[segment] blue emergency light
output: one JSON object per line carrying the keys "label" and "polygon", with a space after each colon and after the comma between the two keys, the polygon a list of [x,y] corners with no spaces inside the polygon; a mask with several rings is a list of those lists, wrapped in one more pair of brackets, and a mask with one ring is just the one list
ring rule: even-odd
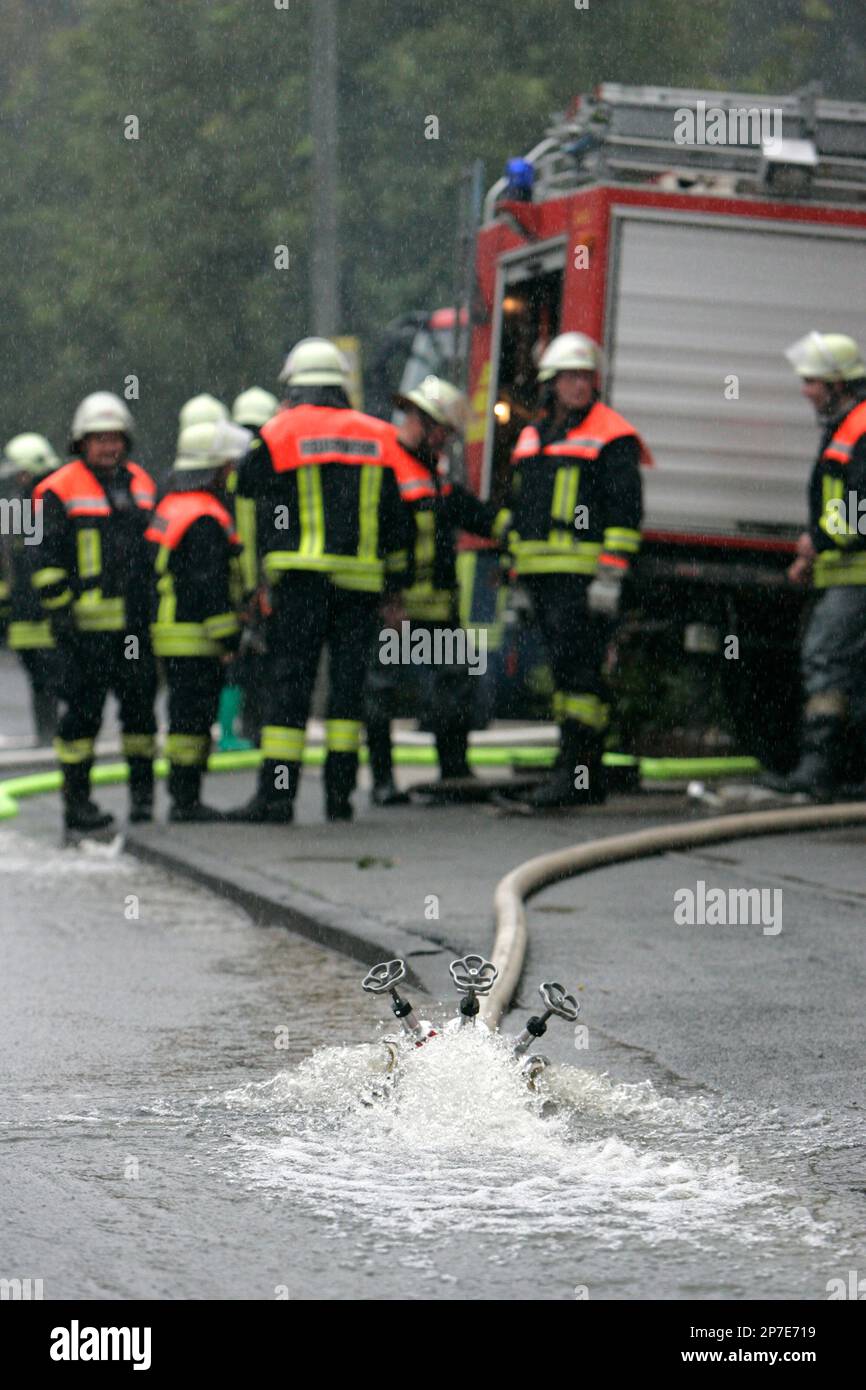
{"label": "blue emergency light", "polygon": [[531,162],[522,158],[514,158],[507,161],[505,172],[508,183],[504,196],[505,200],[528,202],[532,201],[532,192],[535,179],[535,168]]}

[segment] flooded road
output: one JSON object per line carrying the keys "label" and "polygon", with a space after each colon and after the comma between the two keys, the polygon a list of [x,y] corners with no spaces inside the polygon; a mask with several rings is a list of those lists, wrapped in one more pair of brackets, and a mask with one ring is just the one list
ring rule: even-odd
{"label": "flooded road", "polygon": [[45,1298],[431,1299],[826,1298],[826,1280],[845,1273],[863,1247],[864,1198],[857,1185],[856,1126],[820,1113],[744,1112],[717,1096],[680,1085],[620,1084],[578,1066],[556,1065],[533,1098],[503,1046],[480,1033],[450,1036],[402,1059],[393,1095],[370,1106],[361,1103],[383,1066],[383,1006],[361,993],[358,966],[274,927],[260,927],[206,891],[105,849],[60,850],[40,836],[4,828],[0,833],[0,962],[3,998],[0,1103],[3,1197],[1,1277],[42,1279]]}

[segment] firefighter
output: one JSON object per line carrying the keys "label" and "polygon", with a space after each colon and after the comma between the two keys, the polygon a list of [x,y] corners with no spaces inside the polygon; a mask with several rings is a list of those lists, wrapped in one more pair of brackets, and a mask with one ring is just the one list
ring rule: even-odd
{"label": "firefighter", "polygon": [[236,650],[241,631],[238,615],[242,594],[239,560],[241,548],[225,498],[225,484],[235,460],[247,453],[252,433],[226,420],[187,426],[180,433],[177,458],[166,491],[150,521],[144,538],[152,544],[156,579],[155,619],[151,627],[154,654],[163,660],[168,691],[169,729],[166,750],[169,761],[170,821],[195,822],[222,820],[221,814],[200,802],[201,783],[209,755],[211,728],[217,713],[224,658]]}
{"label": "firefighter", "polygon": [[[258,744],[263,720],[261,698],[265,683],[264,662],[264,618],[258,572],[256,504],[251,499],[236,496],[237,472],[233,468],[228,480],[229,501],[242,547],[241,566],[246,600],[248,620],[244,628],[243,644],[236,659],[227,670],[227,683],[223,690],[220,703],[221,749],[248,748]],[[257,434],[279,408],[279,402],[273,394],[259,387],[252,387],[237,395],[232,407],[232,418],[235,423]]]}
{"label": "firefighter", "polygon": [[44,618],[41,605],[31,583],[38,556],[38,520],[33,511],[33,493],[40,480],[60,466],[61,461],[45,438],[34,433],[16,435],[6,446],[0,476],[12,481],[16,501],[21,504],[23,525],[11,535],[7,555],[6,580],[0,574],[0,621],[5,614],[8,624],[8,645],[16,653],[28,676],[36,741],[41,745],[50,744],[57,731],[59,662],[49,622]]}
{"label": "firefighter", "polygon": [[544,388],[538,418],[521,432],[514,451],[509,505],[513,515],[509,539],[515,574],[529,593],[547,648],[555,684],[554,711],[560,726],[559,755],[549,777],[528,799],[537,808],[601,803],[606,797],[602,757],[608,713],[602,674],[603,659],[620,610],[622,585],[639,550],[642,498],[639,464],[652,462],[645,445],[631,424],[600,400],[598,379],[602,356],[598,345],[583,333],[569,332],[554,338],[540,357],[538,377]]}
{"label": "firefighter", "polygon": [[313,688],[322,646],[329,649],[329,686],[326,723],[325,812],[329,820],[351,820],[351,794],[356,781],[366,670],[381,595],[404,587],[412,520],[402,503],[394,469],[396,449],[394,427],[352,409],[347,394],[348,362],[330,341],[312,337],[297,344],[287,358],[280,378],[287,386],[286,407],[264,426],[239,468],[238,494],[256,500],[267,521],[261,539],[264,575],[271,589],[267,639],[269,676],[266,693],[266,719],[261,738],[262,763],[257,793],[250,803],[233,814],[233,820],[291,822]]}
{"label": "firefighter", "polygon": [[97,830],[109,827],[113,820],[90,800],[90,772],[106,696],[112,690],[119,701],[123,751],[129,766],[130,820],[140,822],[152,818],[156,671],[148,633],[150,568],[144,535],[155,500],[155,484],[145,471],[129,459],[133,421],[124,402],[109,392],[98,392],[85,398],[76,410],[72,427],[72,460],[38,485],[33,496],[42,503],[43,540],[33,582],[51,626],[61,661],[61,699],[64,706],[55,743],[64,773],[65,824],[71,830]]}
{"label": "firefighter", "polygon": [[802,393],[814,408],[823,434],[809,484],[809,529],[798,538],[797,557],[787,573],[795,585],[811,582],[816,594],[803,641],[801,663],[805,698],[800,757],[797,767],[787,775],[766,774],[764,784],[778,791],[829,799],[851,776],[851,765],[866,754],[866,365],[857,342],[843,334],[811,332],[791,346],[785,354],[802,383]]}
{"label": "firefighter", "polygon": [[[410,638],[420,627],[430,631],[430,651],[436,651],[436,631],[446,628],[452,633],[459,628],[456,543],[459,530],[485,537],[498,536],[507,524],[507,513],[479,500],[447,476],[446,448],[465,426],[466,398],[452,384],[430,375],[417,388],[393,400],[405,413],[398,430],[400,495],[413,512],[415,531],[411,586],[402,596],[402,602],[384,612],[385,623],[394,627],[405,619],[411,624]],[[435,665],[412,666],[407,673],[419,677],[418,712],[422,725],[434,732],[442,780],[470,776],[466,759],[473,691],[466,661]],[[373,779],[372,801],[379,805],[391,805],[408,800],[393,782],[390,724],[399,683],[393,679],[398,667],[380,663],[378,651],[368,678],[367,742]],[[441,650],[454,653],[450,641]]]}

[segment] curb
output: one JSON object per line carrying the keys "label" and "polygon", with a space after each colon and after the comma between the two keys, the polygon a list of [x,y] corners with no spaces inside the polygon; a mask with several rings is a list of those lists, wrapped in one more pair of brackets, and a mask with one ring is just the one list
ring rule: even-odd
{"label": "curb", "polygon": [[410,961],[420,956],[439,956],[448,948],[441,942],[388,925],[357,911],[339,907],[300,888],[288,888],[275,884],[264,892],[260,873],[234,869],[227,874],[225,860],[206,848],[196,849],[194,861],[186,854],[176,853],[149,842],[147,829],[141,828],[126,836],[124,848],[139,859],[191,879],[223,898],[244,908],[256,925],[279,925],[318,944],[355,959],[368,967],[376,962],[397,957],[407,960],[407,981],[414,988],[429,993],[431,988],[412,968]]}

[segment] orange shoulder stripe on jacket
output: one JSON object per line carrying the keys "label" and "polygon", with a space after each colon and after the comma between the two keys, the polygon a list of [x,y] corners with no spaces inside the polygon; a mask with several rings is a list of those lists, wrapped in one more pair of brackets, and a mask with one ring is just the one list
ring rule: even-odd
{"label": "orange shoulder stripe on jacket", "polygon": [[240,545],[230,513],[213,494],[205,492],[169,493],[163,498],[153,515],[144,538],[160,544],[171,550],[176,549],[191,526],[200,519],[207,517],[215,520],[221,525],[230,544]]}
{"label": "orange shoulder stripe on jacket", "polygon": [[34,499],[41,500],[50,492],[61,500],[68,516],[109,516],[111,510],[108,500],[101,485],[90,469],[79,459],[75,459],[57,470],[38,485],[34,492]]}
{"label": "orange shoulder stripe on jacket", "polygon": [[822,454],[822,458],[845,464],[849,462],[855,446],[860,438],[866,431],[866,400],[853,408],[839,425]]}

